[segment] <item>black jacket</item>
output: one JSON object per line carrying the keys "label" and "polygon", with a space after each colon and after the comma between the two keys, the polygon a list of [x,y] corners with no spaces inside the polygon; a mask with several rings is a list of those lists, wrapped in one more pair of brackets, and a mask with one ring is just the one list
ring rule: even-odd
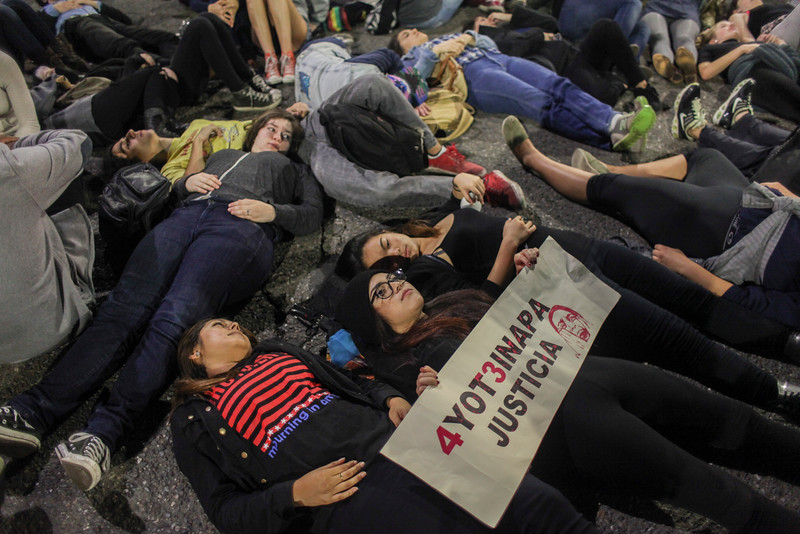
{"label": "black jacket", "polygon": [[[218,529],[224,533],[252,533],[305,532],[310,528],[318,513],[329,507],[309,508],[297,508],[293,506],[292,491],[293,481],[273,483],[263,453],[256,446],[240,437],[205,398],[195,396],[175,409],[170,421],[173,441],[173,449],[178,465],[193,487],[206,513]],[[312,372],[323,386],[339,397],[358,403],[374,406],[377,410],[386,411],[387,398],[401,395],[395,389],[380,382],[356,378],[352,380],[341,372],[303,349],[276,341],[260,342],[253,353],[286,352],[299,358]]]}

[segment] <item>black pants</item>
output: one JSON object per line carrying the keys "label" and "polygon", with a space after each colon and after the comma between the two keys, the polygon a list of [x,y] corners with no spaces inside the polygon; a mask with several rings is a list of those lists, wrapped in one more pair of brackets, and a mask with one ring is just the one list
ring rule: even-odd
{"label": "black pants", "polygon": [[178,43],[178,39],[174,34],[161,30],[125,24],[98,14],[71,18],[64,23],[64,31],[67,38],[81,55],[91,59],[102,60],[113,58],[125,58],[131,55],[147,51],[166,57],[170,57]]}
{"label": "black pants", "polygon": [[98,127],[107,138],[114,140],[124,136],[129,129],[136,128],[145,110],[153,108],[163,109],[168,114],[180,105],[178,94],[178,84],[173,80],[160,73],[161,67],[151,67],[136,71],[132,74],[114,82],[108,87],[94,96],[92,100],[92,115]]}
{"label": "black pants", "polygon": [[593,534],[599,531],[576,511],[566,498],[555,489],[530,475],[525,476],[503,517],[495,530],[489,529],[422,481],[389,460],[380,456],[367,467],[368,476],[359,483],[359,491],[352,497],[329,508],[326,522],[312,531],[330,534],[371,534],[377,532],[396,534],[418,533],[461,534],[517,533],[558,534]]}
{"label": "black pants", "polygon": [[756,82],[752,95],[752,103],[756,106],[776,115],[790,120],[796,123],[800,123],[800,86],[797,79],[793,80],[782,73],[765,66],[756,66],[749,72],[749,77],[753,78]]}
{"label": "black pants", "polygon": [[684,181],[656,178],[645,178],[616,174],[597,175],[590,178],[587,187],[587,197],[592,206],[610,212],[633,228],[652,244],[663,244],[681,249],[690,257],[707,258],[721,253],[729,226],[740,205],[742,190],[750,183],[733,164],[720,153],[712,149],[698,149],[686,156],[688,171]]}
{"label": "black pants", "polygon": [[38,63],[45,63],[45,48],[49,46],[55,36],[31,7],[22,0],[0,0],[0,48],[14,57],[18,64],[22,65],[26,57]]}
{"label": "black pants", "polygon": [[614,82],[610,72],[616,67],[623,76],[630,88],[644,80],[625,36],[617,23],[609,19],[599,19],[591,28],[588,34],[579,46],[580,52],[574,60],[568,64],[562,74],[586,92],[602,102],[613,106],[625,88]]}
{"label": "black pants", "polygon": [[796,428],[769,421],[744,404],[700,388],[684,380],[648,366],[609,358],[589,358],[584,364],[557,413],[532,464],[532,474],[559,488],[569,474],[587,477],[604,488],[618,489],[673,504],[705,516],[736,532],[800,532],[800,515],[769,501],[731,475],[686,451],[721,451],[731,462],[748,461],[748,468],[773,474],[794,483],[800,478],[800,433]]}
{"label": "black pants", "polygon": [[670,271],[665,267],[626,248],[607,242],[591,239],[572,232],[540,227],[527,242],[528,246],[539,247],[549,235],[606,283],[620,293],[621,298],[607,318],[592,347],[592,354],[622,358],[639,362],[648,362],[692,378],[722,393],[752,404],[761,405],[777,398],[777,383],[774,377],[732,350],[711,340],[692,327],[691,323],[704,330],[711,326],[718,337],[738,336],[741,343],[779,354],[785,342],[788,329],[770,321],[758,318],[734,304],[719,298],[697,285]]}
{"label": "black pants", "polygon": [[[752,115],[748,114],[738,120],[726,133],[711,127],[703,128],[698,139],[699,146],[705,148],[713,148],[720,152],[729,160],[747,177],[751,177],[760,167],[774,148],[788,139],[790,132],[760,120]],[[776,177],[775,181],[781,181]]]}
{"label": "black pants", "polygon": [[171,68],[178,74],[182,100],[187,103],[194,102],[208,85],[209,67],[230,91],[238,91],[244,87],[244,80],[250,79],[250,70],[237,48],[230,33],[229,27],[213,14],[203,13],[191,21],[184,31],[179,45],[172,59]]}

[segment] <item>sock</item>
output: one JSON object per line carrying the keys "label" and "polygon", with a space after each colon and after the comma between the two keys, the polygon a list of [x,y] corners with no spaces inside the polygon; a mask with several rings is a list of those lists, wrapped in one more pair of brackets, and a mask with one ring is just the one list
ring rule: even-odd
{"label": "sock", "polygon": [[436,153],[434,154],[430,154],[429,152],[428,156],[431,158],[434,158],[439,157],[443,152],[444,154],[445,149],[444,145],[441,145],[441,149]]}

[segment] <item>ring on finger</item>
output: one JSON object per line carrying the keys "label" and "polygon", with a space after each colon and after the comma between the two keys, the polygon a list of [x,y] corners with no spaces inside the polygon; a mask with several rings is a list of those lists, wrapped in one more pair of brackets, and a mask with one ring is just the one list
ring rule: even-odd
{"label": "ring on finger", "polygon": [[342,480],[343,482],[343,474],[340,472],[338,475],[341,481]]}
{"label": "ring on finger", "polygon": [[250,211],[248,208],[246,211],[246,215],[250,216],[248,215],[250,215]]}

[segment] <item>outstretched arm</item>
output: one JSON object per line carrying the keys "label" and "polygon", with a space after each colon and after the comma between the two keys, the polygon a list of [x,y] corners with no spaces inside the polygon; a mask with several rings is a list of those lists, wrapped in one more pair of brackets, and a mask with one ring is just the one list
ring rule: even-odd
{"label": "outstretched arm", "polygon": [[680,250],[657,243],[653,251],[653,259],[673,271],[698,284],[711,292],[717,296],[721,296],[735,284],[718,277],[690,259]]}

